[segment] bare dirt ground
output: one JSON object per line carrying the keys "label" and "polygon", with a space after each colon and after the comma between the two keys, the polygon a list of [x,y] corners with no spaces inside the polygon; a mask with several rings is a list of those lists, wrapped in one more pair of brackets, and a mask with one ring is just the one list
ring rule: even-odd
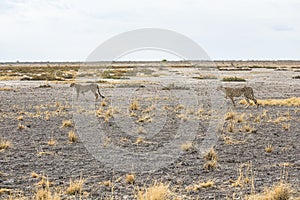
{"label": "bare dirt ground", "polygon": [[[139,191],[143,191],[155,182],[166,184],[172,195],[171,199],[246,199],[248,195],[260,192],[278,182],[288,183],[293,190],[291,199],[300,195],[300,105],[300,85],[298,63],[272,65],[257,63],[254,68],[249,68],[249,63],[238,63],[234,66],[241,66],[239,70],[232,71],[231,63],[219,63],[225,70],[212,67],[179,66],[150,65],[135,72],[134,67],[142,64],[133,63],[102,71],[97,78],[86,76],[91,72],[83,68],[78,72],[76,81],[90,81],[95,79],[99,82],[101,93],[107,98],[99,99],[95,105],[93,93],[80,94],[78,101],[75,92],[67,82],[24,81],[14,80],[0,82],[0,140],[10,142],[9,148],[0,148],[0,193],[0,199],[31,199],[38,195],[39,190],[50,187],[49,191],[63,199],[137,199]],[[257,108],[253,106],[246,107],[239,103],[242,97],[236,99],[237,107],[233,107],[229,100],[225,101],[223,92],[214,90],[219,84],[232,87],[241,87],[245,85],[252,87],[261,105]],[[73,195],[66,192],[71,181],[84,179],[83,189]],[[267,105],[266,99],[286,100],[293,97],[294,104],[288,102],[281,105]],[[246,82],[222,82],[222,77],[242,77]],[[217,158],[204,158],[203,149],[207,152],[211,147],[216,152]],[[69,141],[69,135],[72,131],[80,138]],[[212,135],[216,137],[207,147],[204,143]],[[46,179],[50,181],[48,185],[40,181]],[[219,121],[211,128],[211,121]],[[130,181],[129,174],[134,176],[134,181]]]}

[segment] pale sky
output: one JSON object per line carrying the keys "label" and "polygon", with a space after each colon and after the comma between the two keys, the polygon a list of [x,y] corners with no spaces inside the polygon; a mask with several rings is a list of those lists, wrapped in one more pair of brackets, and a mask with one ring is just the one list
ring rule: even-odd
{"label": "pale sky", "polygon": [[[118,34],[140,28],[158,28],[171,30],[183,34],[198,43],[207,53],[214,60],[240,59],[244,60],[261,59],[289,59],[300,60],[300,0],[294,0],[104,0],[9,0],[0,0],[0,62],[11,61],[84,61],[95,48],[105,41]],[[156,52],[154,57],[158,59],[164,58],[169,59],[169,55],[161,54]],[[142,55],[131,55],[130,59],[147,56],[147,52]]]}

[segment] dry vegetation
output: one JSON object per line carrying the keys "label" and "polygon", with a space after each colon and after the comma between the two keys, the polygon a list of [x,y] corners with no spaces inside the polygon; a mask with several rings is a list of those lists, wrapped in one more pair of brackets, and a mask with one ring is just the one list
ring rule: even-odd
{"label": "dry vegetation", "polygon": [[260,194],[256,194],[248,196],[247,199],[248,200],[287,200],[291,199],[292,193],[292,189],[290,185],[286,183],[280,182],[279,183],[275,183],[273,187],[269,188],[266,188],[264,192]]}
{"label": "dry vegetation", "polygon": [[70,180],[69,185],[66,191],[66,194],[73,195],[79,194],[80,196],[83,192],[83,186],[86,180],[82,178],[81,178],[77,180],[72,181],[74,180]]}
{"label": "dry vegetation", "polygon": [[[204,155],[200,155],[195,146],[204,138],[205,130],[200,130],[194,141],[187,141],[178,146],[183,152],[182,157],[162,170],[141,177],[139,173],[128,168],[126,173],[117,173],[119,178],[115,179],[109,168],[100,169],[84,151],[78,137],[74,131],[74,122],[70,120],[71,108],[64,100],[51,99],[51,103],[44,103],[50,99],[24,106],[20,105],[1,107],[1,122],[5,125],[8,120],[12,128],[2,129],[0,140],[1,170],[0,175],[0,199],[38,199],[42,200],[77,199],[90,199],[99,198],[100,193],[102,199],[121,199],[125,191],[127,199],[147,200],[192,199],[203,199],[211,197],[217,199],[222,199],[226,197],[213,197],[214,194],[225,194],[233,197],[229,199],[268,200],[281,200],[296,199],[296,193],[300,193],[298,177],[297,164],[291,152],[298,151],[297,140],[291,136],[298,134],[300,97],[290,97],[278,99],[259,99],[258,104],[264,107],[259,109],[239,107],[228,111],[223,118],[226,122],[220,125],[218,132],[219,140],[217,144]],[[135,126],[132,131],[132,137],[127,137],[126,133],[119,134],[113,125],[115,115],[119,112],[117,108],[112,107],[110,99],[106,98],[98,102],[96,114],[100,123],[105,127],[110,127],[112,131],[103,140],[103,146],[108,148],[118,140],[121,148],[131,147],[138,150],[143,148],[164,145],[164,135],[157,141],[153,142],[147,137],[153,133],[147,126],[155,123],[157,112],[164,111],[168,112],[172,123],[187,123],[193,119],[197,119],[205,128],[214,111],[202,105],[198,108],[191,108],[187,105],[179,104],[169,96],[144,98],[137,95],[126,107],[127,113],[120,113],[133,119]],[[20,74],[16,71],[0,70],[0,80],[6,79],[53,80],[72,80],[75,76],[76,68],[61,70],[54,74],[54,69],[45,68],[46,72],[29,67],[25,70],[19,67]],[[134,70],[130,68],[105,70],[102,74],[103,79],[123,79]],[[283,167],[292,170],[292,174],[286,176],[293,184],[283,181],[277,182],[281,176],[277,171]],[[173,83],[161,89],[165,92],[182,89],[190,90]],[[212,74],[195,76],[194,81],[204,82],[196,79],[215,79],[219,77]],[[75,175],[84,170],[89,178],[74,180]],[[6,94],[18,91],[14,88],[2,87],[0,91]],[[33,167],[29,172],[33,171],[29,177],[24,177],[23,171],[27,170],[26,165]],[[237,77],[227,77],[222,81],[246,81]],[[50,182],[43,172],[47,171],[55,176]],[[34,91],[52,89],[44,86],[30,89]],[[118,84],[101,80],[112,88]],[[158,101],[166,103],[161,108],[154,103]],[[162,182],[150,182],[160,177]],[[261,159],[257,163],[253,161],[253,165],[250,159]],[[17,168],[16,172],[10,171],[11,166]],[[245,66],[252,69],[263,66]],[[240,104],[247,105],[246,100],[241,100]],[[13,159],[18,162],[21,158],[25,160],[14,164]],[[30,165],[34,162],[38,167]],[[23,181],[23,185],[16,185]],[[259,194],[255,191],[264,191]],[[177,194],[183,195],[181,199]],[[6,164],[6,160],[11,162]]]}
{"label": "dry vegetation", "polygon": [[0,138],[0,151],[5,150],[11,147],[11,142],[4,139]]}
{"label": "dry vegetation", "polygon": [[78,142],[79,138],[78,137],[74,131],[70,131],[68,134],[68,140],[71,144],[72,143]]}
{"label": "dry vegetation", "polygon": [[138,189],[138,191],[136,195],[136,199],[139,200],[166,200],[173,199],[171,198],[175,196],[174,195],[170,189],[170,186],[171,185],[160,182],[155,181],[152,185],[146,188],[146,187],[142,189]]}

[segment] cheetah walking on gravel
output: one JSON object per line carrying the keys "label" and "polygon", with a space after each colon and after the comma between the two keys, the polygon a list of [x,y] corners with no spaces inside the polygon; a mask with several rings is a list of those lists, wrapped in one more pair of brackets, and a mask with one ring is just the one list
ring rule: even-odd
{"label": "cheetah walking on gravel", "polygon": [[234,88],[219,86],[217,89],[219,92],[220,90],[224,92],[226,99],[228,96],[232,102],[235,108],[236,105],[234,99],[234,97],[239,97],[243,95],[244,95],[245,98],[249,106],[250,104],[250,103],[249,99],[253,101],[257,106],[258,108],[258,104],[256,98],[255,100],[253,89],[251,87],[247,87],[245,86],[241,88]]}
{"label": "cheetah walking on gravel", "polygon": [[84,96],[84,93],[90,91],[94,94],[96,99],[95,100],[99,99],[98,98],[98,95],[103,98],[105,98],[100,92],[99,86],[96,84],[82,85],[74,83],[73,82],[70,86],[70,87],[74,87],[76,89],[77,95],[77,100],[79,96],[80,91]]}

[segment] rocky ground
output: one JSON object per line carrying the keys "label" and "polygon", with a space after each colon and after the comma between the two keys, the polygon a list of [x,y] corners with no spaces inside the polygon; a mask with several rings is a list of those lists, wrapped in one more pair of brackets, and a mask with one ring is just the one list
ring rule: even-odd
{"label": "rocky ground", "polygon": [[[38,81],[0,81],[0,139],[10,142],[9,148],[0,149],[0,192],[0,199],[11,198],[30,198],[37,194],[37,190],[48,187],[40,181],[46,179],[50,181],[49,190],[64,199],[136,199],[139,191],[143,191],[156,181],[168,185],[173,199],[244,199],[253,192],[258,193],[280,181],[289,183],[293,190],[293,197],[300,194],[300,106],[290,105],[266,105],[258,107],[252,106],[247,108],[239,103],[235,109],[229,100],[224,103],[224,94],[215,90],[218,84],[235,87],[246,85],[253,87],[256,96],[259,100],[272,99],[286,99],[300,96],[300,79],[292,79],[299,74],[293,70],[278,71],[264,68],[242,71],[223,71],[208,69],[198,70],[186,68],[168,68],[148,75],[142,74],[126,79],[105,79],[100,86],[101,91],[106,98],[97,100],[95,105],[93,93],[88,93],[77,100],[75,92],[68,84]],[[66,192],[71,181],[84,179],[83,190],[74,195]],[[221,82],[223,76],[235,76],[244,78],[247,82]],[[218,156],[205,157],[205,155],[212,147]],[[80,138],[71,142],[69,135],[72,131]]]}

